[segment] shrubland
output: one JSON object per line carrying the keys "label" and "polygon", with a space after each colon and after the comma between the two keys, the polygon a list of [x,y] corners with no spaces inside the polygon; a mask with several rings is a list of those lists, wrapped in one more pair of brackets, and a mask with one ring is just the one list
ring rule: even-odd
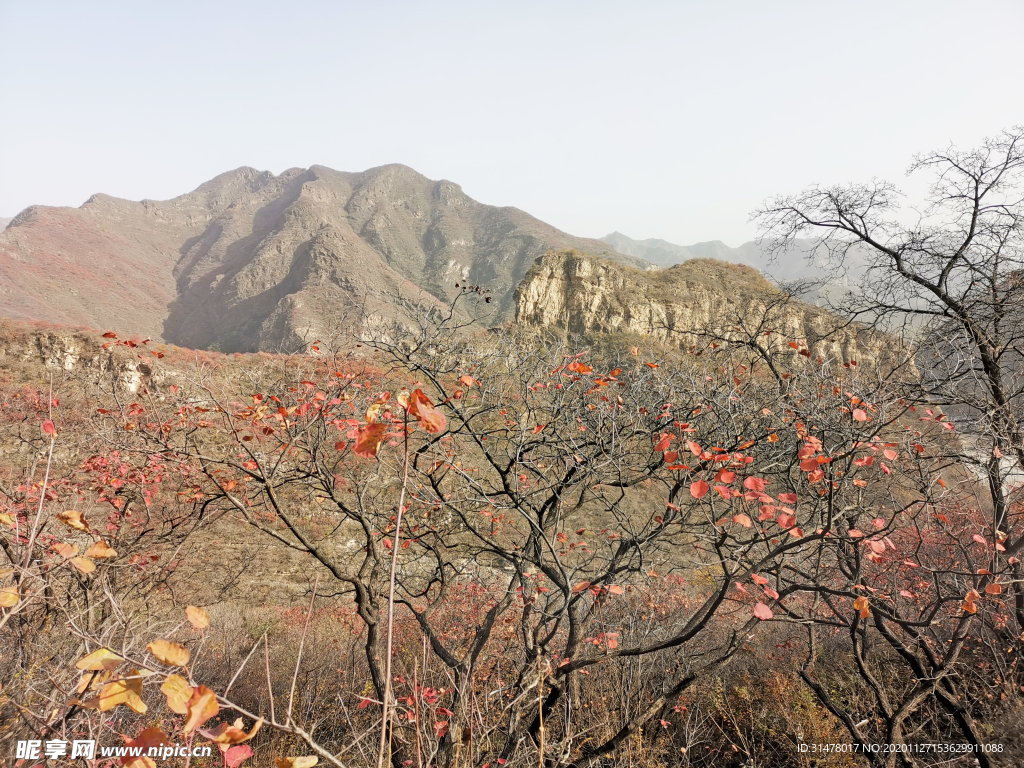
{"label": "shrubland", "polygon": [[977,480],[952,460],[960,440],[949,420],[906,399],[917,372],[899,352],[875,366],[813,357],[797,340],[779,360],[741,340],[710,342],[682,352],[656,347],[600,351],[514,329],[459,333],[437,315],[415,330],[397,328],[343,352],[320,347],[287,359],[264,355],[150,361],[156,372],[135,394],[70,373],[5,385],[4,549],[3,684],[5,739],[95,737],[102,743],[215,743],[226,765],[341,765],[672,764],[716,765],[893,764],[898,754],[801,754],[800,743],[1006,743],[995,724],[1017,716],[1019,634],[1014,626],[1009,556],[969,495]]}
{"label": "shrubland", "polygon": [[[1022,505],[1020,204],[1012,181],[1024,166],[1019,133],[1010,132],[974,152],[923,156],[914,168],[939,169],[928,221],[909,228],[895,214],[895,191],[886,185],[816,189],[765,206],[764,226],[783,243],[816,228],[839,263],[853,245],[874,250],[868,278],[847,315],[877,324],[869,358],[841,360],[786,334],[779,302],[689,333],[678,348],[638,339],[593,341],[507,325],[487,332],[458,325],[485,296],[463,287],[450,308],[408,313],[415,323],[378,323],[346,343],[313,343],[300,356],[222,355],[155,347],[147,340],[79,335],[73,364],[25,330],[2,360],[0,477],[0,739],[98,739],[100,743],[212,745],[211,766],[340,766],[853,766],[1017,765],[1022,761]],[[154,766],[153,758],[124,756],[122,765]],[[28,364],[33,348],[49,366]]]}

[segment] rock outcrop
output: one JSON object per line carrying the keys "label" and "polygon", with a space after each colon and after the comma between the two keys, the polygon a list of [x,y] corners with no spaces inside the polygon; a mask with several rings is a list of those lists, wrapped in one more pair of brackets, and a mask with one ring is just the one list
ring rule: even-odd
{"label": "rock outcrop", "polygon": [[582,334],[626,332],[682,347],[694,344],[699,336],[729,339],[771,333],[777,349],[792,351],[787,342],[805,340],[811,353],[845,361],[875,359],[882,350],[882,336],[821,309],[789,297],[749,266],[697,258],[664,270],[645,272],[577,251],[550,252],[539,258],[530,269],[516,292],[516,323]]}
{"label": "rock outcrop", "polygon": [[130,348],[102,339],[94,332],[65,328],[43,328],[0,320],[0,376],[30,381],[40,374],[51,375],[58,380],[65,376],[84,380],[121,394],[135,394],[147,388],[151,391],[159,390],[168,374],[146,361],[145,347]]}

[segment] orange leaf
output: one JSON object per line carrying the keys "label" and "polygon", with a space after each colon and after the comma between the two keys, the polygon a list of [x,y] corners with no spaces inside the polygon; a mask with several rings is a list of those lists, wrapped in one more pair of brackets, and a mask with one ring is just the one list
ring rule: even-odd
{"label": "orange leaf", "polygon": [[852,415],[854,420],[862,422],[866,421],[868,417],[865,411],[861,409],[854,409]]}
{"label": "orange leaf", "polygon": [[182,730],[186,734],[200,727],[211,718],[218,714],[219,708],[214,691],[202,685],[194,689],[192,696],[188,703],[188,718]]}
{"label": "orange leaf", "polygon": [[83,516],[82,512],[75,510],[67,510],[56,515],[57,519],[69,527],[76,530],[85,531],[89,530],[88,525]]}
{"label": "orange leaf", "polygon": [[95,571],[96,567],[95,563],[93,561],[83,557],[76,557],[71,559],[71,564],[82,573],[87,574]]}
{"label": "orange leaf", "polygon": [[409,412],[426,432],[436,434],[444,430],[446,423],[446,419],[442,412],[434,407],[428,398],[420,389],[415,389],[410,398]]}
{"label": "orange leaf", "polygon": [[243,719],[239,718],[233,724],[223,723],[213,729],[200,731],[202,736],[219,744],[239,744],[254,737],[264,723],[262,719],[256,721],[252,729],[247,733],[244,729]]}
{"label": "orange leaf", "polygon": [[533,434],[537,434],[541,432],[545,427],[547,425],[539,424],[533,428],[532,432]]}
{"label": "orange leaf", "polygon": [[102,541],[97,541],[84,553],[88,557],[98,559],[116,558],[117,554],[116,550],[112,548]]}
{"label": "orange leaf", "polygon": [[752,522],[750,518],[745,514],[740,513],[732,517],[733,522],[742,526],[746,528],[752,528]]}
{"label": "orange leaf", "polygon": [[459,380],[460,383],[467,387],[471,387],[475,385],[479,386],[479,382],[470,376],[468,375],[463,375]]}
{"label": "orange leaf", "polygon": [[997,583],[989,583],[985,588],[986,594],[993,595],[997,595],[1001,594],[1003,590],[1001,585]]}
{"label": "orange leaf", "polygon": [[854,602],[854,609],[859,611],[861,618],[866,618],[870,615],[869,604],[869,599],[865,596],[860,596]]}
{"label": "orange leaf", "polygon": [[59,542],[52,545],[52,549],[61,557],[68,559],[77,555],[79,550],[77,546],[64,542]]}
{"label": "orange leaf", "polygon": [[185,667],[188,663],[190,657],[190,653],[188,649],[176,643],[162,639],[157,639],[147,645],[147,649],[162,663],[180,667]]}
{"label": "orange leaf", "polygon": [[146,755],[150,749],[157,748],[171,743],[171,739],[157,727],[152,727],[145,730],[134,739],[125,737],[126,747],[139,757],[126,756],[120,761],[124,768],[152,768],[156,762]]}
{"label": "orange leaf", "polygon": [[357,430],[358,435],[354,447],[354,451],[356,455],[368,458],[375,458],[382,442],[388,425],[381,423],[372,423]]}
{"label": "orange leaf", "polygon": [[609,593],[615,595],[620,595],[624,594],[624,588],[618,585],[610,585],[608,588]]}
{"label": "orange leaf", "polygon": [[574,586],[572,591],[575,593],[579,593],[584,591],[591,586],[591,581],[583,581]]}

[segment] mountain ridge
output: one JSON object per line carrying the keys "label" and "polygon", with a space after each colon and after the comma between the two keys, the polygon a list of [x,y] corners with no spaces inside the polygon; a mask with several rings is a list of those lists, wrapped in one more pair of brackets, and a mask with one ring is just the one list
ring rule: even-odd
{"label": "mountain ridge", "polygon": [[603,242],[568,235],[516,208],[489,206],[471,199],[453,181],[428,179],[405,165],[391,164],[357,172],[338,171],[318,165],[272,173],[245,166],[217,175],[188,193],[166,200],[128,201],[97,192],[78,208],[31,206],[18,214],[0,235],[0,315],[144,335],[186,347],[241,351],[292,349],[375,313],[407,319],[415,304],[440,306],[458,294],[455,283],[470,283],[492,292],[493,323],[512,319],[514,289],[534,259],[551,249],[578,248],[637,267],[651,268],[650,263],[619,253]]}

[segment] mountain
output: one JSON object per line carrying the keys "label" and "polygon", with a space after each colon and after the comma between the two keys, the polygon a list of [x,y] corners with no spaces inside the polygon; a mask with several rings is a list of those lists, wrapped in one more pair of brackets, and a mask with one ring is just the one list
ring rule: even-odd
{"label": "mountain", "polygon": [[11,218],[0,217],[0,232],[2,232],[12,220]]}
{"label": "mountain", "polygon": [[142,335],[181,346],[235,352],[289,350],[374,314],[403,319],[415,304],[439,305],[457,296],[456,282],[493,291],[487,323],[501,322],[513,317],[513,291],[536,257],[552,249],[576,248],[644,268],[648,262],[620,253],[600,241],[573,237],[515,208],[487,206],[468,197],[456,183],[430,180],[403,165],[387,165],[355,174],[317,166],[276,174],[245,167],[219,175],[190,193],[165,201],[128,201],[97,193],[79,208],[30,207],[16,216],[0,235],[0,315]]}
{"label": "mountain", "polygon": [[548,252],[534,263],[516,292],[516,324],[583,335],[614,333],[621,337],[643,337],[682,347],[692,345],[702,333],[719,340],[744,337],[741,325],[761,343],[785,355],[796,354],[789,342],[805,341],[812,354],[834,357],[843,361],[879,359],[886,344],[881,335],[851,323],[834,313],[788,296],[750,266],[709,259],[692,259],[664,270],[644,271],[575,251]]}
{"label": "mountain", "polygon": [[769,277],[777,284],[789,284],[806,280],[817,284],[806,286],[800,296],[811,302],[821,303],[829,298],[836,298],[849,291],[854,290],[866,267],[866,256],[862,250],[852,249],[845,271],[837,271],[836,266],[829,262],[823,248],[814,240],[797,240],[788,251],[772,259],[765,248],[752,240],[733,249],[721,241],[712,241],[683,246],[658,239],[635,240],[619,232],[614,232],[600,239],[622,254],[645,260],[662,267],[670,267],[692,259],[712,259],[750,266]]}

